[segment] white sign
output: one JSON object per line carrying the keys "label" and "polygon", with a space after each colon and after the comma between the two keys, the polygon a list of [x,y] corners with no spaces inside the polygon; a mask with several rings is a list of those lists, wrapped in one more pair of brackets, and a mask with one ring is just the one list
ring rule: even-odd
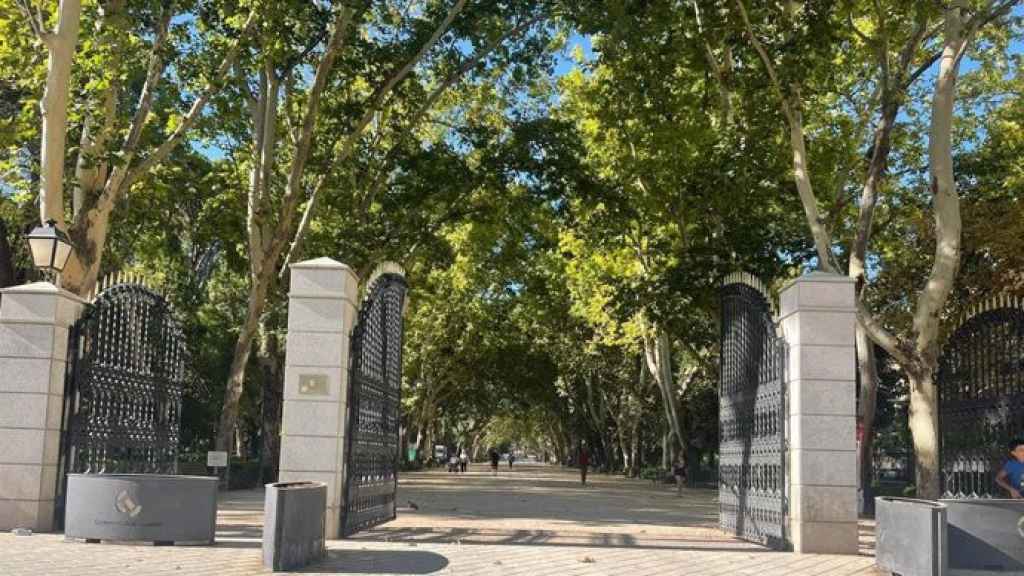
{"label": "white sign", "polygon": [[226,467],[228,463],[227,451],[209,451],[207,455],[207,467]]}

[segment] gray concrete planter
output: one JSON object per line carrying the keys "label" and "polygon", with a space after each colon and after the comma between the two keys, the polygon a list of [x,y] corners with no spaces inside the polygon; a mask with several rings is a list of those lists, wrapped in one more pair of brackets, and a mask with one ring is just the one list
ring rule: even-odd
{"label": "gray concrete planter", "polygon": [[266,484],[263,539],[262,546],[264,566],[275,571],[282,571],[296,569],[323,558],[326,554],[325,539],[325,519],[327,500],[326,484],[319,482],[284,482]]}
{"label": "gray concrete planter", "polygon": [[135,474],[68,474],[65,537],[92,541],[140,541],[161,544],[184,543],[199,543],[210,544],[214,543],[217,501],[217,477]]}
{"label": "gray concrete planter", "polygon": [[940,500],[947,507],[949,562],[954,576],[963,570],[970,574],[987,571],[996,574],[1024,574],[1024,500],[986,499],[969,499],[965,500]]}
{"label": "gray concrete planter", "polygon": [[947,511],[944,505],[935,501],[888,497],[879,497],[875,499],[876,525],[876,564],[881,570],[904,576],[945,576],[949,574],[948,551],[946,536]]}

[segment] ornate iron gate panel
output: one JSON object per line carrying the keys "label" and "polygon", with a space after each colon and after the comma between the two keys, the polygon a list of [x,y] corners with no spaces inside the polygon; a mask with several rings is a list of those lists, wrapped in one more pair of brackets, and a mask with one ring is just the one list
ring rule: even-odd
{"label": "ornate iron gate panel", "polygon": [[742,538],[779,549],[786,548],[786,525],[788,510],[786,482],[786,404],[784,370],[786,355],[785,341],[777,335],[771,304],[754,281],[729,281],[721,290],[722,316],[720,390],[719,502],[721,528]]}
{"label": "ornate iron gate panel", "polygon": [[393,519],[396,515],[395,501],[397,488],[399,457],[399,420],[402,355],[403,321],[402,316],[407,285],[402,273],[386,270],[370,281],[352,336],[349,382],[346,463],[346,476],[342,525],[342,535],[346,537]]}
{"label": "ornate iron gate panel", "polygon": [[1024,311],[1019,302],[1010,302],[1005,299],[982,307],[980,312],[973,313],[954,331],[944,347],[937,375],[939,398],[940,458],[940,477],[944,496],[948,498],[1004,498],[1008,496],[1000,491],[994,480],[1007,456],[1007,443],[1012,439],[1024,436]]}
{"label": "ornate iron gate panel", "polygon": [[144,286],[133,284],[116,284],[100,293],[70,330],[55,516],[57,526],[63,526],[66,474],[71,473],[176,473],[182,398],[190,374],[185,340],[168,304],[162,297]]}

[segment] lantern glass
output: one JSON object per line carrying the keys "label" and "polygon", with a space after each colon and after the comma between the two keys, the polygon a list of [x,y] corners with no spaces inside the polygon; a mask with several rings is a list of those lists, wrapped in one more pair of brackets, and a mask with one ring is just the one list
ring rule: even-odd
{"label": "lantern glass", "polygon": [[45,225],[35,228],[27,237],[34,264],[38,268],[45,271],[53,271],[60,273],[64,268],[72,252],[72,246],[66,234],[56,227],[56,221],[48,220]]}
{"label": "lantern glass", "polygon": [[56,248],[51,266],[58,272],[62,272],[71,254],[71,245],[58,239],[56,242]]}
{"label": "lantern glass", "polygon": [[57,241],[56,237],[29,237],[30,249],[34,263],[37,268],[44,269],[50,268],[54,250],[54,245]]}

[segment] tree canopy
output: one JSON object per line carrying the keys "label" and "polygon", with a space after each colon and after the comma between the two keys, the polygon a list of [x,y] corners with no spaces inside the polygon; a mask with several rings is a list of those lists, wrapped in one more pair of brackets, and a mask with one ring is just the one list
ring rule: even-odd
{"label": "tree canopy", "polygon": [[[64,286],[87,296],[107,274],[132,271],[169,295],[185,325],[206,387],[185,413],[187,449],[197,451],[219,444],[275,469],[287,320],[288,263],[325,255],[349,264],[363,278],[384,259],[399,262],[409,275],[403,382],[403,440],[428,458],[435,443],[481,451],[512,446],[565,460],[586,440],[603,466],[636,474],[681,454],[711,466],[717,449],[719,286],[729,272],[750,272],[776,291],[787,280],[815,267],[850,275],[858,280],[861,400],[874,418],[877,343],[884,402],[891,402],[893,373],[905,375],[914,415],[928,413],[936,352],[954,320],[973,304],[992,295],[1024,296],[1024,136],[1021,7],[1011,0],[936,2],[817,2],[550,0],[374,0],[339,2],[179,0],[164,2],[0,0],[0,285],[36,279],[21,236],[42,219],[54,218],[75,240],[75,261]],[[913,436],[923,455],[929,447],[923,426]],[[878,410],[886,428],[894,419],[888,405]]]}

